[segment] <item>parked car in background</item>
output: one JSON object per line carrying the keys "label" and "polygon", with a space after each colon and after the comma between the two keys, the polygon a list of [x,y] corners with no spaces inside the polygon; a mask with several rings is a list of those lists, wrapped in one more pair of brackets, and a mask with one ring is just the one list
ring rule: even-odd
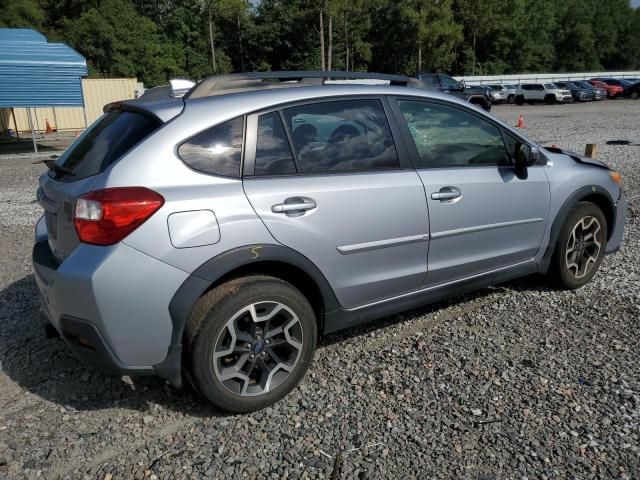
{"label": "parked car in background", "polygon": [[482,86],[472,86],[466,87],[463,83],[456,80],[452,77],[448,75],[440,73],[421,73],[416,76],[426,84],[426,85],[457,97],[479,106],[486,111],[491,111],[492,101],[491,91],[488,87]]}
{"label": "parked car in background", "polygon": [[515,101],[515,93],[516,95],[517,86],[516,85],[508,84],[503,84],[502,86],[509,92],[508,97],[507,99],[508,103],[514,103]]}
{"label": "parked car in background", "polygon": [[[604,256],[620,249],[626,210],[620,175],[602,162],[558,149],[541,147],[513,127],[457,98],[426,88],[415,78],[346,72],[261,72],[209,77],[199,82],[181,99],[167,91],[166,99],[117,101],[40,176],[37,198],[44,211],[36,226],[32,258],[39,299],[47,319],[78,357],[122,375],[157,375],[178,387],[185,381],[220,409],[246,413],[276,403],[297,386],[312,362],[318,336],[536,272],[544,274],[560,289],[577,289],[595,277]],[[338,73],[345,78],[384,80],[393,85],[325,84]],[[54,360],[41,352],[39,360],[44,367]]]}
{"label": "parked car in background", "polygon": [[627,96],[632,99],[638,99],[640,96],[640,82],[636,82],[630,86],[626,89],[626,96]]}
{"label": "parked car in background", "polygon": [[609,85],[618,86],[623,89],[622,95],[626,95],[626,88],[630,87],[634,83],[632,80],[628,79],[606,78],[598,77],[593,80],[599,80]]}
{"label": "parked car in background", "polygon": [[[492,103],[504,103],[506,102],[513,103],[513,99],[515,98],[515,93],[513,93],[502,85],[496,84],[488,85],[485,86],[491,89]],[[511,98],[511,101],[508,100]]]}
{"label": "parked car in background", "polygon": [[609,98],[617,98],[618,96],[622,95],[624,90],[622,86],[616,85],[608,84],[600,80],[594,79],[588,81],[588,83],[596,87],[601,88],[606,90]]}
{"label": "parked car in background", "polygon": [[516,93],[515,101],[519,106],[526,102],[530,104],[537,102],[544,102],[548,104],[561,103],[569,103],[573,101],[573,96],[569,90],[560,88],[552,83],[527,83],[518,85]]}
{"label": "parked car in background", "polygon": [[586,89],[580,86],[573,82],[568,81],[564,82],[553,82],[558,87],[569,90],[571,93],[574,101],[582,102],[589,101],[593,101],[595,98],[595,94],[592,89]]}
{"label": "parked car in background", "polygon": [[593,91],[595,100],[603,100],[608,97],[607,90],[604,88],[597,87],[591,84],[586,81],[573,81],[573,83],[579,86],[584,89],[591,90]]}

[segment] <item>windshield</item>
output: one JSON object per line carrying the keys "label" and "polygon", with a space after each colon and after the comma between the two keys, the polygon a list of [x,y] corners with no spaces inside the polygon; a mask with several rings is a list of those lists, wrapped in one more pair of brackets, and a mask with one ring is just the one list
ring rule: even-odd
{"label": "windshield", "polygon": [[578,87],[583,88],[589,89],[593,87],[585,81],[577,81],[579,82],[574,82]]}
{"label": "windshield", "polygon": [[105,113],[91,126],[56,160],[55,164],[72,173],[65,180],[72,181],[101,173],[109,166],[160,126],[159,122],[152,118],[142,114],[118,110]]}
{"label": "windshield", "polygon": [[558,88],[555,84],[549,83],[548,84],[544,84],[545,89],[550,90],[556,89]]}

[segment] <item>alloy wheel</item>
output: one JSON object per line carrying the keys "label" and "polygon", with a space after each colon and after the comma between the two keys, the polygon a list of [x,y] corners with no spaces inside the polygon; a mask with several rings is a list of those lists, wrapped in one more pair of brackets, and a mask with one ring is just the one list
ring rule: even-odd
{"label": "alloy wheel", "polygon": [[294,369],[301,355],[303,334],[302,325],[297,315],[287,306],[278,302],[265,301],[248,305],[231,317],[218,337],[214,349],[212,361],[216,377],[227,390],[239,396],[254,396],[263,394],[274,389],[284,381]]}
{"label": "alloy wheel", "polygon": [[573,277],[577,279],[585,277],[593,268],[597,261],[600,251],[602,243],[602,229],[598,220],[593,216],[585,216],[575,225],[567,242],[565,257],[566,268]]}

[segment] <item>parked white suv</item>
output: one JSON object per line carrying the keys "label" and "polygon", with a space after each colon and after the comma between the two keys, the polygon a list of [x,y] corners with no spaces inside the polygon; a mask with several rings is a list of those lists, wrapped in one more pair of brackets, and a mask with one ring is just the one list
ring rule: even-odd
{"label": "parked white suv", "polygon": [[536,102],[543,101],[548,104],[561,103],[569,103],[573,101],[571,92],[568,90],[559,88],[559,87],[552,83],[528,83],[518,85],[515,100],[516,104],[521,105],[526,102],[530,104]]}

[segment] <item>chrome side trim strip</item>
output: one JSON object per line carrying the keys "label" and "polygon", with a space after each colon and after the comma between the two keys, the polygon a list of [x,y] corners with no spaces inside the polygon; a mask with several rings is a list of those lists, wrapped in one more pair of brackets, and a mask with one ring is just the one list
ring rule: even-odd
{"label": "chrome side trim strip", "polygon": [[435,239],[449,237],[464,234],[507,227],[512,226],[525,224],[542,222],[544,218],[534,218],[532,219],[528,219],[497,223],[449,230],[433,233],[431,234],[431,238]]}
{"label": "chrome side trim strip", "polygon": [[393,297],[380,300],[367,304],[345,310],[351,312],[356,311],[402,298],[418,295],[433,290],[435,290],[458,283],[506,270],[531,263],[533,263],[533,259],[531,259],[502,267],[466,277],[442,283],[417,290]]}
{"label": "chrome side trim strip", "polygon": [[425,241],[429,240],[429,234],[423,234],[411,236],[403,237],[374,241],[356,244],[341,246],[336,247],[338,252],[343,255],[346,255],[368,251],[396,246]]}

